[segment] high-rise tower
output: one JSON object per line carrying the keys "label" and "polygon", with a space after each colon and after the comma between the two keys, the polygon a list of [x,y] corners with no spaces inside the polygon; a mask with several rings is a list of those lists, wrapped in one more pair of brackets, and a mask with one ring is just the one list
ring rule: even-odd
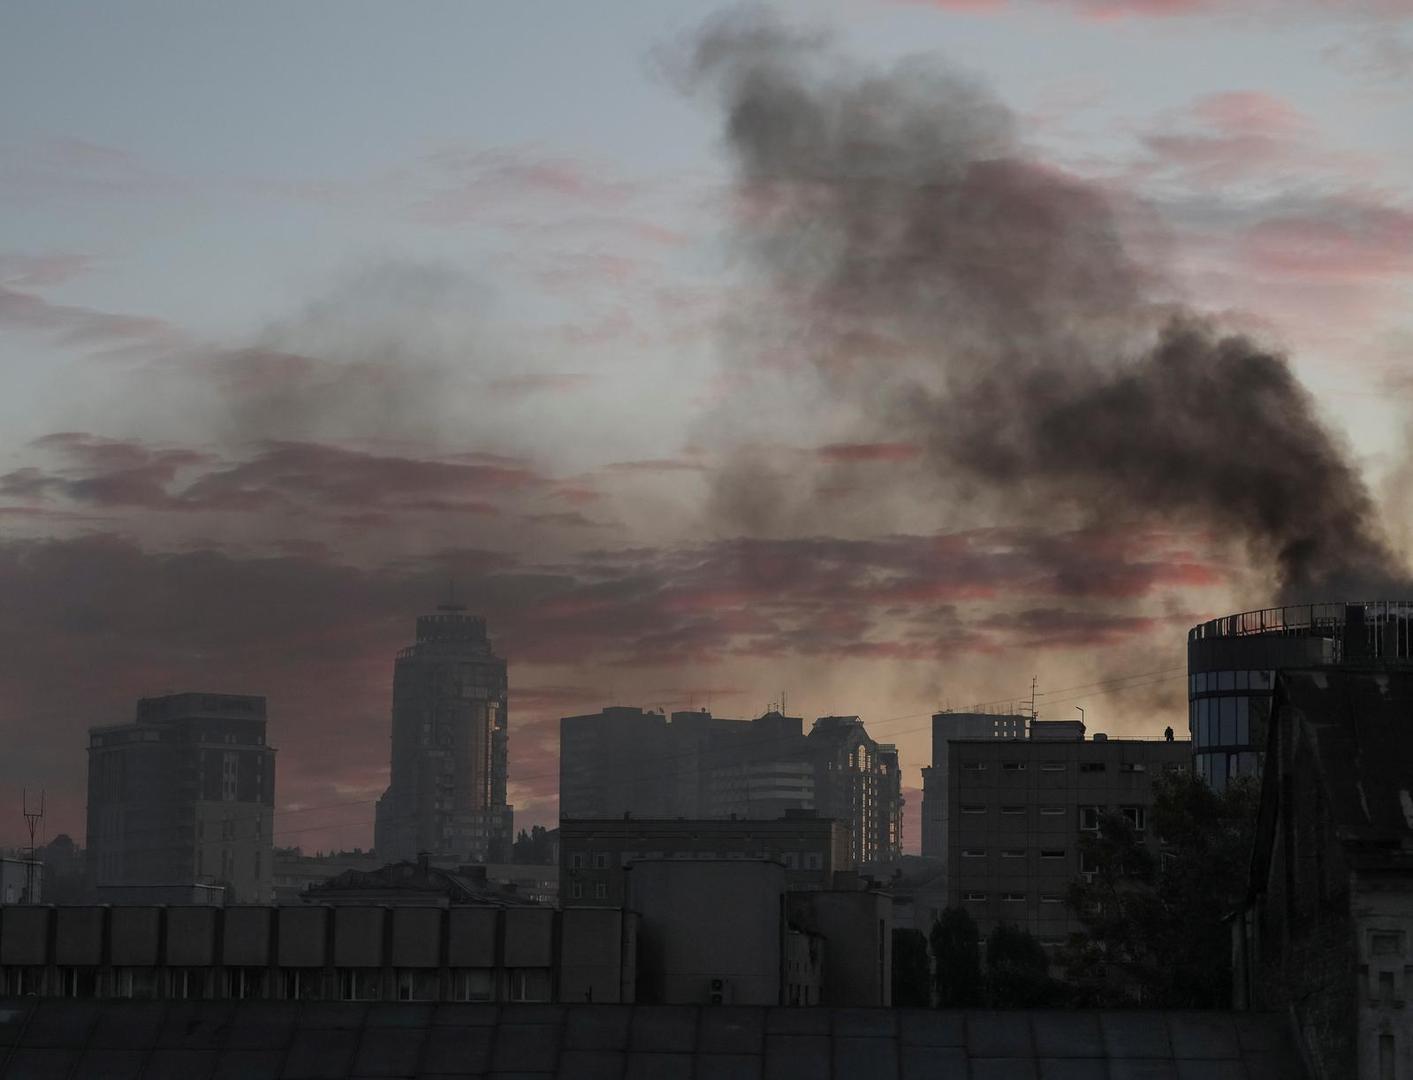
{"label": "high-rise tower", "polygon": [[375,846],[380,855],[391,860],[410,859],[421,853],[473,862],[509,859],[513,808],[507,802],[507,662],[493,653],[484,618],[467,614],[461,605],[451,602],[439,606],[436,613],[417,618],[416,643],[398,652],[393,687],[391,783],[376,807]]}

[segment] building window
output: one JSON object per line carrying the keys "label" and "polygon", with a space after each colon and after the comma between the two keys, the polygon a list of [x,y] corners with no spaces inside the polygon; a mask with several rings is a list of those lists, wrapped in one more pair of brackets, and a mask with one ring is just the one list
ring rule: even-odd
{"label": "building window", "polygon": [[601,882],[595,884],[595,890],[594,894],[596,899],[607,899],[607,887],[606,883]]}
{"label": "building window", "polygon": [[1014,772],[1025,771],[1027,767],[1026,761],[1004,761],[1002,764],[1003,771]]}
{"label": "building window", "polygon": [[970,804],[961,806],[961,812],[964,814],[986,814],[986,809],[985,805]]}
{"label": "building window", "polygon": [[452,971],[452,995],[454,1000],[464,1002],[486,1002],[494,999],[494,971],[488,968],[461,968]]}
{"label": "building window", "polygon": [[263,996],[266,969],[258,967],[226,967],[225,972],[225,995],[228,999],[239,1000],[251,998],[259,998]]}
{"label": "building window", "polygon": [[1024,902],[1026,898],[1026,894],[1022,892],[1006,892],[1001,894],[1000,899],[1004,902]]}
{"label": "building window", "polygon": [[1002,859],[1020,859],[1025,857],[1026,853],[1025,849],[1006,849],[1001,852]]}
{"label": "building window", "polygon": [[984,858],[986,855],[986,849],[963,849],[961,853],[961,858]]}
{"label": "building window", "polygon": [[805,869],[810,870],[821,870],[823,867],[824,858],[822,854],[818,852],[805,853]]}
{"label": "building window", "polygon": [[90,967],[66,967],[60,969],[61,996],[80,998],[98,997],[98,969]]}
{"label": "building window", "polygon": [[1041,771],[1054,772],[1064,771],[1066,767],[1065,762],[1061,761],[1045,761],[1040,765]]}
{"label": "building window", "polygon": [[961,768],[965,771],[969,771],[978,772],[986,770],[986,763],[981,761],[963,761]]}
{"label": "building window", "polygon": [[1043,859],[1062,859],[1065,855],[1064,849],[1041,849],[1040,856]]}
{"label": "building window", "polygon": [[583,869],[585,865],[585,859],[583,853],[571,853],[569,860],[570,869]]}
{"label": "building window", "polygon": [[1061,815],[1065,812],[1063,806],[1041,806],[1038,813],[1043,816],[1052,816]]}
{"label": "building window", "polygon": [[583,885],[579,882],[574,882],[570,884],[570,899],[583,899]]}
{"label": "building window", "polygon": [[550,970],[543,968],[516,968],[508,970],[508,1000],[516,1002],[550,1002]]}
{"label": "building window", "polygon": [[439,974],[436,969],[402,969],[397,972],[397,1001],[435,1001],[440,997],[440,983]]}
{"label": "building window", "polygon": [[595,853],[593,857],[593,865],[595,869],[606,869],[609,865],[607,853]]}
{"label": "building window", "polygon": [[1004,815],[1021,815],[1025,813],[1025,807],[1021,805],[1008,805],[1000,807],[1000,812]]}
{"label": "building window", "polygon": [[1098,832],[1102,807],[1097,806],[1079,806],[1079,830]]}
{"label": "building window", "polygon": [[281,995],[286,1000],[320,1000],[322,996],[323,981],[321,971],[317,969],[286,968],[280,971]]}
{"label": "building window", "polygon": [[1147,771],[1147,767],[1145,763],[1139,762],[1122,762],[1120,765],[1120,772],[1125,773],[1143,773]]}
{"label": "building window", "polygon": [[1146,827],[1146,808],[1142,806],[1124,806],[1120,808],[1122,814],[1137,831],[1144,831]]}
{"label": "building window", "polygon": [[344,968],[338,970],[339,998],[346,1001],[375,1001],[381,998],[381,968]]}
{"label": "building window", "polygon": [[1082,773],[1101,773],[1106,771],[1106,764],[1103,762],[1081,762],[1078,770]]}
{"label": "building window", "polygon": [[964,902],[985,902],[987,899],[987,893],[978,891],[968,891],[963,896]]}
{"label": "building window", "polygon": [[206,970],[201,968],[169,968],[166,972],[166,998],[178,1000],[192,1000],[205,998]]}
{"label": "building window", "polygon": [[1042,893],[1039,901],[1043,904],[1064,904],[1064,896],[1061,894],[1047,893]]}
{"label": "building window", "polygon": [[4,978],[0,982],[8,996],[18,997],[42,994],[43,990],[45,968],[41,966],[11,966],[3,969]]}
{"label": "building window", "polygon": [[156,968],[144,967],[117,967],[113,973],[113,997],[142,1000],[155,1000],[158,996],[158,974]]}

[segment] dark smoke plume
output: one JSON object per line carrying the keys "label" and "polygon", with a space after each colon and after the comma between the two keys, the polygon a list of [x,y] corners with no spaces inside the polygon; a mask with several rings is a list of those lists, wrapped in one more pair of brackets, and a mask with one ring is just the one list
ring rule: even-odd
{"label": "dark smoke plume", "polygon": [[1126,248],[1112,202],[1098,186],[1074,179],[1029,157],[1018,143],[1011,114],[984,89],[931,63],[911,62],[884,74],[852,72],[820,39],[795,36],[764,17],[736,15],[713,24],[697,39],[690,67],[691,86],[718,89],[724,101],[726,137],[736,162],[741,244],[760,277],[759,338],[805,351],[828,389],[861,405],[884,433],[918,438],[938,473],[1005,492],[1011,510],[1037,521],[1063,508],[1095,523],[1152,516],[1242,542],[1260,565],[1270,565],[1286,600],[1360,596],[1403,587],[1406,571],[1383,537],[1374,500],[1344,446],[1325,425],[1284,358],[1160,298],[1167,284],[1146,258]]}

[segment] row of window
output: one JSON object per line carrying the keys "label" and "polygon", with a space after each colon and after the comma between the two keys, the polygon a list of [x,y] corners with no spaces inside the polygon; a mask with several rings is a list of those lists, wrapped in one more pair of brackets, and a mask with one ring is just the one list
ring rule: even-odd
{"label": "row of window", "polygon": [[1273,685],[1273,672],[1266,670],[1236,670],[1197,673],[1189,676],[1189,695],[1227,691],[1269,691]]}
{"label": "row of window", "polygon": [[[1094,805],[1085,805],[1077,808],[1079,817],[1079,829],[1089,831],[1098,831],[1100,818],[1107,807]],[[1116,808],[1128,819],[1135,829],[1142,831],[1146,828],[1146,806],[1127,805]],[[960,808],[962,815],[984,815],[988,813],[988,807],[983,804],[962,804]],[[1064,806],[1038,806],[1038,813],[1043,816],[1056,816],[1065,814]],[[1022,805],[1004,805],[999,808],[1001,815],[1024,815],[1027,808]]]}
{"label": "row of window", "polygon": [[756,859],[777,859],[789,869],[820,870],[824,869],[824,855],[820,852],[772,852],[767,850],[747,851],[736,850],[720,853],[713,851],[679,851],[668,853],[660,851],[640,851],[573,853],[569,854],[569,868],[573,870],[590,869],[608,869],[614,866],[627,866],[633,861],[671,859],[675,860]]}
{"label": "row of window", "polygon": [[1190,703],[1190,725],[1196,747],[1215,746],[1242,746],[1250,744],[1251,730],[1251,700],[1246,697],[1225,697],[1221,698],[1206,698]]}
{"label": "row of window", "polygon": [[[1038,851],[1040,859],[1063,859],[1067,853],[1064,848],[1043,848]],[[1002,859],[1021,859],[1026,857],[1029,853],[1028,849],[1023,848],[1001,849],[999,854]],[[986,848],[968,848],[961,851],[961,858],[985,858],[989,854]]]}
{"label": "row of window", "polygon": [[[962,897],[963,901],[969,903],[985,903],[990,901],[990,894],[984,891],[966,891]],[[1014,903],[1022,903],[1027,901],[1029,895],[1024,892],[1003,892],[998,894],[998,899],[1003,902]],[[1039,898],[1040,904],[1062,905],[1065,901],[1064,895],[1056,893],[1040,893]]]}
{"label": "row of window", "polygon": [[[13,966],[0,970],[0,988],[7,996],[53,995],[76,998],[111,997],[129,999],[260,999],[382,1001],[386,987],[388,999],[406,1001],[443,1001],[442,973],[436,969],[396,969],[389,981],[381,968],[339,968],[329,981],[321,969],[283,968],[274,972],[262,967],[226,967],[217,979],[212,968],[119,967],[108,970],[91,967],[62,967],[52,970],[43,967]],[[500,971],[488,968],[451,968],[446,1000],[465,1002],[550,1002],[551,981],[549,968],[513,968]]]}
{"label": "row of window", "polygon": [[[1083,761],[1078,763],[1078,772],[1083,773],[1103,773],[1108,771],[1108,763],[1103,761]],[[1149,771],[1145,762],[1124,761],[1116,763],[1118,773],[1143,773]],[[1031,763],[1023,760],[1008,760],[1000,762],[1001,772],[1028,772]],[[1064,772],[1067,768],[1067,763],[1063,761],[1043,761],[1038,764],[1038,772]],[[961,770],[969,772],[983,772],[988,770],[988,762],[981,760],[964,760],[961,765]]]}
{"label": "row of window", "polygon": [[1259,774],[1260,756],[1257,752],[1238,752],[1199,753],[1195,755],[1194,763],[1197,774],[1205,783],[1217,790],[1223,789],[1229,780],[1241,777],[1255,776]]}

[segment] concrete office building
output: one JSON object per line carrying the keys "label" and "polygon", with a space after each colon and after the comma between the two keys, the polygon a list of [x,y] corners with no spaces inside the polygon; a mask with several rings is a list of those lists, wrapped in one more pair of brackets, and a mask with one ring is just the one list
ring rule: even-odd
{"label": "concrete office building", "polygon": [[1146,831],[1154,778],[1165,771],[1190,769],[1191,748],[1185,740],[1110,739],[1098,733],[1091,739],[1063,738],[952,740],[949,762],[950,827],[947,867],[948,902],[972,913],[984,935],[1000,922],[1015,924],[1027,929],[1048,946],[1055,946],[1080,927],[1065,903],[1066,888],[1085,868],[1078,849],[1081,835],[1096,830],[1105,810],[1123,812],[1140,832]]}
{"label": "concrete office building", "polygon": [[445,603],[435,613],[417,618],[416,643],[398,653],[393,676],[391,783],[376,807],[375,850],[386,861],[412,859],[422,852],[467,863],[508,860],[512,836],[512,808],[507,801],[508,705],[506,660],[494,655],[483,618],[468,614],[460,604]]}
{"label": "concrete office building", "polygon": [[947,786],[949,746],[951,740],[991,738],[1024,738],[1030,716],[1016,713],[959,712],[943,711],[932,715],[931,764],[922,768],[923,792],[921,815],[921,855],[944,860],[947,856],[948,814]]}
{"label": "concrete office building", "polygon": [[1232,777],[1259,777],[1277,669],[1377,662],[1388,664],[1413,664],[1413,601],[1373,601],[1306,604],[1251,611],[1213,619],[1189,630],[1188,641],[1189,723],[1196,774],[1220,791]]}
{"label": "concrete office building", "polygon": [[560,900],[562,907],[620,905],[628,902],[626,871],[633,864],[645,861],[731,860],[780,862],[786,869],[786,880],[793,889],[829,889],[836,872],[851,869],[848,829],[843,823],[818,817],[811,811],[793,811],[781,818],[770,820],[644,819],[560,820]]}
{"label": "concrete office building", "polygon": [[185,887],[225,883],[229,889],[228,901],[261,902],[271,898],[274,813],[275,750],[266,744],[266,702],[262,696],[183,693],[139,700],[134,723],[93,728],[90,732],[88,783],[87,857],[90,888],[100,892],[111,887],[114,898],[132,893],[131,887]]}
{"label": "concrete office building", "polygon": [[597,713],[561,719],[561,813],[565,818],[604,819],[630,814],[637,818],[770,818],[795,809],[811,810],[849,825],[851,861],[891,861],[902,853],[902,813],[901,774],[896,746],[874,742],[858,717],[820,717],[805,735],[802,720],[773,710],[750,722],[720,718],[702,711],[663,714],[618,706]]}

